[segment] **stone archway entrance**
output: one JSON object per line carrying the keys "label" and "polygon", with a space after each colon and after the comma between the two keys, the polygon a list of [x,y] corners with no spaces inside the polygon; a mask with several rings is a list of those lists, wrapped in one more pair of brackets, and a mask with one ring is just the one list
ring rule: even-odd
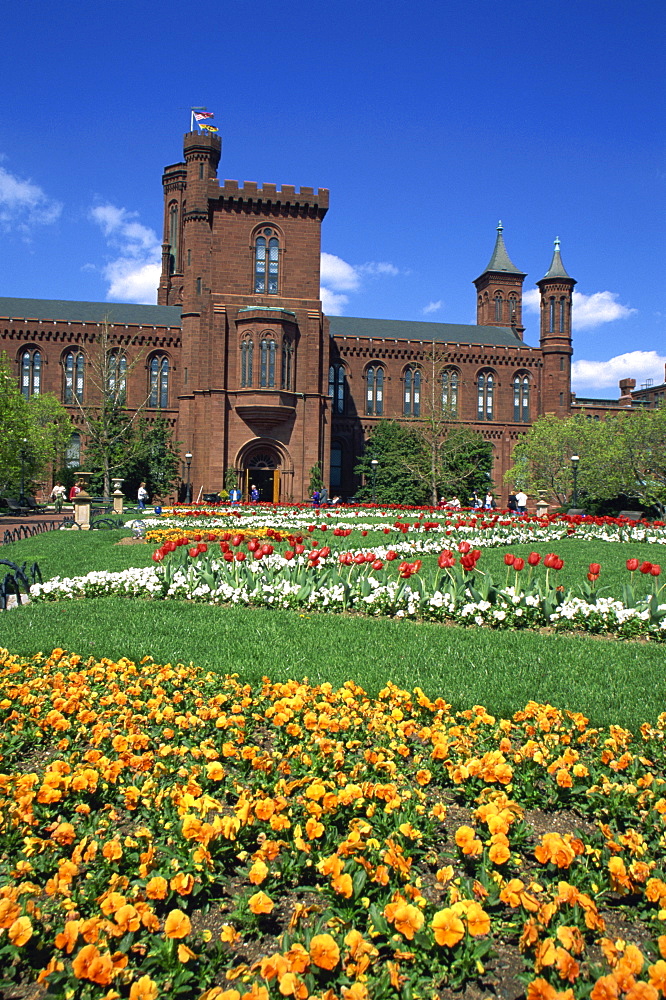
{"label": "stone archway entrance", "polygon": [[243,493],[245,498],[249,498],[252,484],[258,488],[261,501],[278,503],[280,496],[280,455],[271,448],[264,446],[248,455],[244,462],[243,473]]}

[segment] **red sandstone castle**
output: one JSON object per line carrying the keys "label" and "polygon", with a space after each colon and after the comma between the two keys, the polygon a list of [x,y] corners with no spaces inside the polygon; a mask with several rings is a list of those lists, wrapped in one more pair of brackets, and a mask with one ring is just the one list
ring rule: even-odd
{"label": "red sandstone castle", "polygon": [[[250,480],[261,488],[263,500],[305,500],[312,467],[319,463],[331,493],[351,497],[359,484],[352,470],[375,424],[383,418],[416,421],[424,417],[425,400],[436,398],[449,415],[477,429],[493,447],[493,480],[500,486],[516,440],[538,416],[550,412],[566,417],[573,411],[570,387],[572,290],[576,282],[564,270],[557,241],[549,270],[538,283],[541,295],[540,346],[536,348],[523,343],[522,290],[525,274],[513,265],[504,243],[501,223],[490,262],[474,283],[477,290],[477,325],[325,317],[319,296],[321,225],[328,208],[328,191],[217,180],[221,144],[217,135],[190,133],[184,136],[184,160],[164,169],[164,236],[158,306],[0,298],[0,346],[15,364],[23,393],[53,392],[65,402],[76,426],[81,424],[77,403],[95,405],[87,369],[91,349],[105,323],[121,376],[127,378],[127,406],[165,414],[184,453],[190,453],[194,495],[221,490],[226,469],[233,467],[245,489]],[[74,462],[85,441],[82,430],[72,440],[70,460]]]}

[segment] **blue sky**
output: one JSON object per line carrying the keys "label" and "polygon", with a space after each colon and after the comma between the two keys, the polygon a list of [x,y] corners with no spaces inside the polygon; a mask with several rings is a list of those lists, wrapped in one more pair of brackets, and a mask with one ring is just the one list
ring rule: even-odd
{"label": "blue sky", "polygon": [[491,257],[499,219],[512,262],[525,272],[526,342],[539,343],[534,283],[547,272],[557,236],[567,270],[578,282],[574,307],[574,388],[579,394],[616,397],[619,377],[664,381],[665,184],[664,141],[666,7],[661,0],[566,0],[549,6],[529,0],[435,2],[320,0],[199,2],[189,8],[172,1],[3,3],[3,113],[0,128],[0,292],[1,296],[155,302],[162,220],[162,167],[180,160],[192,104],[212,109],[224,143],[219,177],[330,188],[330,209],[323,225],[322,295],[327,311],[344,315],[475,323],[474,280]]}

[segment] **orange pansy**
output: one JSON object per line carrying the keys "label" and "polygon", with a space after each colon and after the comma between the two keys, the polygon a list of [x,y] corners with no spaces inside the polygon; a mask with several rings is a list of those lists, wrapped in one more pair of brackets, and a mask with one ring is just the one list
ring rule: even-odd
{"label": "orange pansy", "polygon": [[167,938],[174,939],[178,939],[186,937],[191,931],[191,922],[188,916],[182,911],[178,909],[174,909],[169,913],[165,922],[164,933]]}
{"label": "orange pansy", "polygon": [[332,970],[338,964],[340,957],[340,951],[337,942],[330,934],[325,933],[316,935],[311,939],[310,946],[310,956],[315,965],[328,970]]}
{"label": "orange pansy", "polygon": [[267,894],[262,891],[255,893],[248,901],[249,910],[256,915],[271,913],[274,907],[274,903]]}
{"label": "orange pansy", "polygon": [[453,947],[462,940],[465,934],[464,924],[458,915],[450,908],[445,908],[434,915],[431,925],[434,932],[435,939],[440,946]]}

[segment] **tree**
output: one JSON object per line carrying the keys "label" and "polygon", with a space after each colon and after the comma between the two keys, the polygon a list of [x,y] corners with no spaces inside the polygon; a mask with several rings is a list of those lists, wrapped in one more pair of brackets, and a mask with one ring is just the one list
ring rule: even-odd
{"label": "tree", "polygon": [[179,478],[180,460],[176,442],[166,420],[159,412],[152,420],[142,417],[137,425],[136,430],[127,441],[128,455],[120,470],[124,479],[125,492],[135,496],[140,482],[145,482],[150,496],[163,498]]}
{"label": "tree", "polygon": [[102,491],[106,497],[110,495],[112,476],[122,474],[123,466],[131,461],[135,424],[148,403],[148,395],[139,407],[131,411],[126,408],[126,387],[128,378],[144,358],[141,352],[130,361],[124,352],[135,343],[131,340],[126,344],[120,344],[112,337],[110,322],[104,321],[88,355],[86,374],[90,395],[100,401],[92,406],[84,404],[76,392],[72,393],[71,402],[77,406],[82,419],[87,439],[86,450],[86,464],[100,470]]}
{"label": "tree", "polygon": [[[399,503],[418,506],[428,503],[429,496],[428,481],[428,457],[421,439],[413,428],[404,426],[396,421],[386,419],[379,421],[368,440],[365,452],[355,467],[355,472],[364,476],[364,484],[357,492],[357,498],[368,501],[375,499],[380,503]],[[415,475],[413,469],[418,469],[421,475]],[[373,460],[377,462],[376,466],[371,465]]]}
{"label": "tree", "polygon": [[655,505],[663,514],[666,501],[666,407],[662,406],[654,410],[634,409],[613,415],[602,421],[589,420],[583,413],[563,420],[550,414],[537,420],[516,445],[513,454],[514,463],[505,476],[506,481],[533,493],[543,489],[550,500],[564,506],[570,501],[573,487],[571,456],[579,456],[577,486],[581,497],[596,500],[620,499],[621,504],[632,498],[648,505]]}
{"label": "tree", "polygon": [[324,484],[322,472],[320,464],[317,463],[309,469],[309,483],[308,487],[310,496],[316,491],[321,490]]}
{"label": "tree", "polygon": [[28,400],[23,397],[13,375],[10,363],[4,353],[0,357],[0,443],[0,491],[13,492],[17,490],[21,480],[21,471],[26,483],[44,476],[48,468],[56,468],[61,461],[72,430],[71,423],[66,411],[55,396],[48,394],[33,396]]}

